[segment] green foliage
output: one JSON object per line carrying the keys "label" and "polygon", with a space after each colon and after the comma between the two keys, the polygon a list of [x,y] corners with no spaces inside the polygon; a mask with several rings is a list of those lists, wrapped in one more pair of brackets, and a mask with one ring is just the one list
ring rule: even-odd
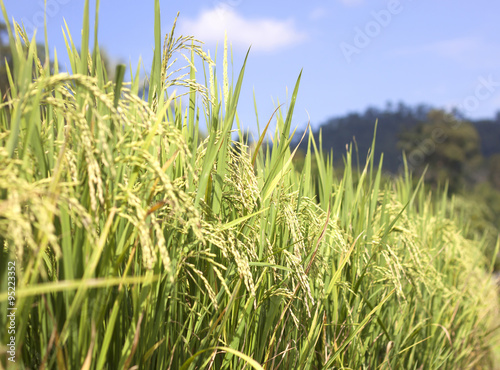
{"label": "green foliage", "polygon": [[[33,41],[24,54],[22,45],[27,36],[18,31],[9,34],[13,52],[15,81],[8,101],[0,105],[0,312],[7,312],[7,261],[16,261],[16,339],[18,364],[25,368],[149,369],[243,369],[385,368],[424,369],[492,367],[492,347],[497,341],[498,296],[490,272],[491,262],[484,258],[485,241],[461,232],[469,225],[466,216],[442,193],[436,203],[420,182],[415,188],[410,174],[390,182],[382,180],[382,166],[371,153],[358,173],[351,150],[346,155],[342,177],[334,177],[331,155],[322,154],[322,137],[304,136],[308,148],[299,172],[292,162],[298,150],[291,147],[293,110],[300,80],[300,74],[287,109],[277,109],[272,151],[260,140],[250,149],[243,140],[231,140],[246,59],[236,81],[229,81],[226,43],[220,84],[215,64],[192,37],[174,37],[174,29],[163,39],[160,27],[159,1],[155,0],[155,49],[147,101],[140,98],[138,72],[132,75],[130,83],[122,83],[119,72],[113,82],[106,79],[98,49],[90,55],[88,0],[85,4],[81,52],[76,51],[69,32],[65,33],[73,73],[58,74],[41,64]],[[174,78],[170,72],[176,52],[187,52],[186,73]],[[175,85],[188,87],[186,110],[180,97],[166,93]],[[7,331],[0,332],[0,362],[5,368]],[[199,122],[201,113],[207,118],[208,136],[200,141]],[[208,76],[200,76],[194,61],[204,63]],[[0,315],[0,327],[6,328],[6,315]],[[205,87],[195,81],[209,81]]]}
{"label": "green foliage", "polygon": [[443,184],[448,181],[451,191],[453,192],[463,187],[465,174],[469,173],[468,169],[476,167],[481,163],[480,142],[478,133],[472,124],[458,120],[453,116],[442,111],[429,111],[427,122],[418,125],[412,129],[401,134],[399,145],[406,153],[409,164],[417,174],[423,173],[424,168],[428,168],[425,179],[429,183],[434,185]]}

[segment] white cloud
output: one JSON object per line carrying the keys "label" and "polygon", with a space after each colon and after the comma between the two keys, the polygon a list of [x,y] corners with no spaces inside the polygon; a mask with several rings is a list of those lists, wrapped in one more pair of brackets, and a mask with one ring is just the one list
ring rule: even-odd
{"label": "white cloud", "polygon": [[300,43],[306,39],[306,34],[296,29],[293,20],[280,20],[269,18],[264,18],[248,19],[237,13],[233,8],[221,6],[215,9],[204,11],[195,19],[179,19],[179,26],[181,33],[185,35],[193,35],[205,43],[214,42],[223,42],[224,38],[224,32],[227,31],[228,41],[232,43],[233,47],[243,49],[247,49],[252,45],[252,50],[265,51],[271,51]]}

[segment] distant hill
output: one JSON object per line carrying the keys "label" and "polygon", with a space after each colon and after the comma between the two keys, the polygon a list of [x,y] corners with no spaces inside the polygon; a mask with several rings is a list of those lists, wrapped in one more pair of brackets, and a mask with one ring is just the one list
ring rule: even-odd
{"label": "distant hill", "polygon": [[481,138],[481,147],[483,156],[487,157],[491,157],[492,155],[500,153],[500,111],[493,120],[487,120],[471,121],[475,126]]}
{"label": "distant hill", "polygon": [[[420,123],[426,122],[428,113],[435,108],[431,106],[422,104],[414,107],[407,106],[403,102],[396,105],[388,104],[384,110],[372,107],[367,108],[363,113],[351,113],[347,115],[330,119],[321,125],[314,133],[315,138],[318,138],[319,130],[322,131],[323,150],[327,152],[333,151],[334,161],[340,161],[345,153],[347,144],[355,141],[359,150],[360,160],[366,155],[371,144],[376,120],[378,119],[375,156],[378,160],[380,153],[384,152],[384,168],[395,173],[402,164],[402,153],[398,147],[399,135],[405,131],[409,130]],[[474,121],[462,116],[458,111],[453,113],[462,120],[466,120],[472,123],[478,131],[481,141],[481,153],[486,158],[500,152],[500,111],[492,120],[482,120]],[[308,145],[304,140],[302,147]]]}

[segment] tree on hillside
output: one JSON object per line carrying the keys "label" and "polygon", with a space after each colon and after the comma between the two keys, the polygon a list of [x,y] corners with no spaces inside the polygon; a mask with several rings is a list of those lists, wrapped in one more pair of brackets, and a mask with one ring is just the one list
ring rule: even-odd
{"label": "tree on hillside", "polygon": [[434,185],[449,181],[451,191],[456,191],[465,184],[475,182],[476,170],[482,161],[480,138],[476,129],[471,123],[459,119],[455,116],[440,110],[433,110],[428,113],[426,122],[417,125],[411,129],[405,131],[399,135],[399,146],[406,154],[409,167],[419,175],[427,165],[426,181]]}

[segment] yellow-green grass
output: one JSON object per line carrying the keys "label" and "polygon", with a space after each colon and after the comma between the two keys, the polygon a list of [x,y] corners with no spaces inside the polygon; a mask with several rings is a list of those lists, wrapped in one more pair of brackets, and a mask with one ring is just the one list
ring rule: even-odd
{"label": "yellow-green grass", "polygon": [[[147,98],[140,96],[139,66],[130,76],[131,83],[123,83],[124,66],[119,66],[114,81],[109,81],[102,65],[96,36],[93,51],[89,50],[89,1],[85,2],[81,48],[78,52],[67,29],[65,35],[72,72],[58,73],[56,54],[53,72],[45,56],[37,55],[35,44],[17,25],[8,25],[14,61],[10,90],[0,106],[0,365],[7,367],[7,262],[16,261],[16,363],[20,368],[97,369],[207,369],[319,369],[439,369],[491,368],[497,335],[498,294],[491,276],[492,262],[484,259],[485,240],[468,238],[468,218],[459,209],[458,199],[426,192],[420,181],[415,187],[409,173],[389,181],[382,176],[382,167],[369,153],[363,170],[355,171],[350,150],[346,155],[342,177],[333,176],[332,157],[320,151],[311,134],[303,138],[309,145],[300,173],[294,166],[295,147],[290,149],[293,113],[300,75],[286,110],[282,105],[268,120],[277,124],[273,135],[266,126],[255,143],[230,140],[234,129],[243,137],[240,124],[250,119],[237,116],[237,105],[245,67],[244,63],[236,81],[229,81],[226,46],[224,50],[221,88],[213,62],[194,38],[161,33],[159,1],[155,1],[155,48]],[[177,51],[187,54],[185,74],[170,71]],[[171,91],[176,85],[188,90],[183,100]],[[208,133],[205,139],[198,129],[204,115]],[[272,149],[263,143],[266,136],[273,137]],[[9,19],[0,0],[5,21]],[[194,70],[202,62],[205,70]]]}

